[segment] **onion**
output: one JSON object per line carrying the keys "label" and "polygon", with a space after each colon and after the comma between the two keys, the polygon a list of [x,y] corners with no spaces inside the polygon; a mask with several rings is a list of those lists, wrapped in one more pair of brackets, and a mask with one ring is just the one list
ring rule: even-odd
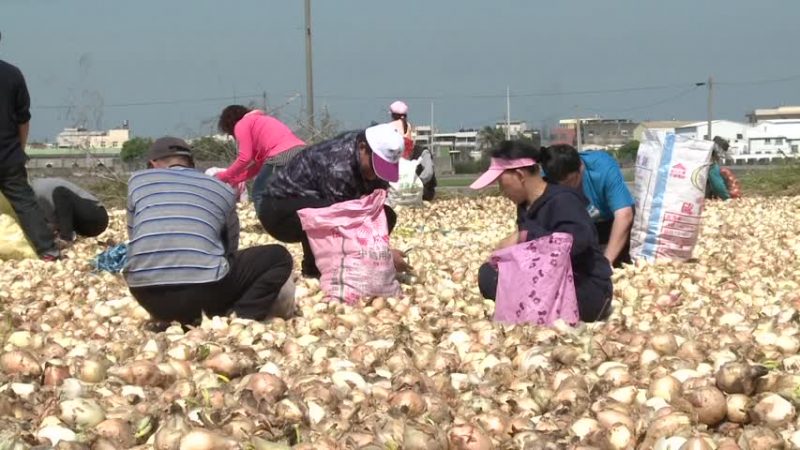
{"label": "onion", "polygon": [[0,355],[0,369],[5,373],[11,375],[19,375],[27,377],[34,377],[38,376],[42,373],[42,369],[38,361],[29,352],[22,350],[15,350]]}
{"label": "onion", "polygon": [[94,429],[98,436],[105,438],[114,443],[124,448],[130,448],[134,443],[133,429],[128,422],[121,419],[107,419],[96,425]]}
{"label": "onion", "polygon": [[147,360],[140,360],[121,368],[115,367],[108,370],[109,375],[119,378],[129,384],[141,386],[160,386],[168,380],[159,369],[157,365],[151,361]]}
{"label": "onion", "polygon": [[223,437],[210,431],[199,429],[194,429],[182,437],[179,442],[178,450],[205,450],[228,449],[236,449],[238,446],[235,441]]}
{"label": "onion", "polygon": [[694,406],[694,411],[698,416],[699,422],[710,426],[716,425],[724,419],[727,413],[727,407],[726,400],[721,391],[714,387],[704,387],[690,391],[685,394],[685,398]]}
{"label": "onion", "polygon": [[484,433],[485,432],[474,426],[465,424],[456,426],[450,429],[448,436],[451,450],[491,450],[495,448],[492,442]]}
{"label": "onion", "polygon": [[765,394],[755,405],[752,410],[754,423],[762,423],[772,427],[780,427],[795,419],[796,415],[795,407],[788,401],[776,394]]}
{"label": "onion", "polygon": [[681,385],[678,380],[671,376],[665,376],[653,381],[650,386],[647,394],[652,397],[659,397],[669,402],[674,398],[677,398],[681,392]]}
{"label": "onion", "polygon": [[763,366],[752,366],[746,363],[734,362],[730,362],[724,364],[719,370],[716,375],[717,386],[726,393],[731,394],[739,394],[751,395],[755,392],[757,379],[765,375],[767,371]]}
{"label": "onion", "polygon": [[100,405],[96,401],[89,399],[75,399],[71,400],[65,400],[59,404],[60,412],[59,418],[68,424],[83,428],[87,428],[95,426],[105,419],[105,413]]}
{"label": "onion", "polygon": [[183,417],[175,415],[173,415],[166,420],[159,428],[154,435],[154,446],[156,450],[177,450],[179,446],[181,438],[190,430],[190,428]]}
{"label": "onion", "polygon": [[274,403],[284,396],[287,389],[286,384],[279,378],[273,375],[266,373],[261,372],[251,374],[246,377],[246,383],[245,388],[252,392],[255,399],[259,401],[265,401],[270,403]]}
{"label": "onion", "polygon": [[46,386],[60,386],[64,380],[70,377],[70,372],[68,367],[59,361],[51,361],[45,364],[43,383]]}
{"label": "onion", "polygon": [[753,405],[752,400],[747,396],[743,394],[732,394],[727,397],[727,401],[726,405],[727,409],[727,417],[729,421],[736,423],[748,423],[750,420],[749,413]]}
{"label": "onion", "polygon": [[408,389],[392,394],[389,399],[389,403],[391,410],[398,414],[410,417],[417,417],[425,411],[426,405],[424,401],[420,395],[412,390]]}

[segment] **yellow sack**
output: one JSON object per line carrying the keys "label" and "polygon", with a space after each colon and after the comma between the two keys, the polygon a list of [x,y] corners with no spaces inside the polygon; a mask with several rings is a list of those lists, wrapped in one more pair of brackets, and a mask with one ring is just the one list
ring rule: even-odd
{"label": "yellow sack", "polygon": [[3,194],[0,192],[0,260],[24,259],[29,258],[37,258],[37,254],[25,235],[18,223],[18,219],[12,207]]}

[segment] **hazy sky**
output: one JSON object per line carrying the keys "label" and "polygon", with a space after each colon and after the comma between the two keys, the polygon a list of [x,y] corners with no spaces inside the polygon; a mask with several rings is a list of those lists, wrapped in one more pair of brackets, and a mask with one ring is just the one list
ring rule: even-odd
{"label": "hazy sky", "polygon": [[[408,0],[402,3],[373,0],[313,0],[314,72],[317,108],[324,106],[349,129],[386,118],[386,107],[393,98],[408,98],[412,122],[427,124],[434,101],[436,125],[447,128],[482,126],[504,118],[506,85],[510,86],[512,119],[526,120],[534,126],[563,117],[597,115],[638,119],[706,119],[706,90],[692,85],[713,75],[718,82],[714,104],[716,116],[740,121],[751,108],[800,103],[800,0],[674,0],[540,1],[528,0]],[[292,126],[304,104],[305,70],[302,0],[0,0],[0,58],[19,66],[26,76],[33,101],[32,137],[52,140],[61,128],[77,124],[106,128],[128,119],[136,135],[194,135],[207,131],[223,106],[233,102],[261,101],[266,91],[268,108],[282,106],[279,116]]]}

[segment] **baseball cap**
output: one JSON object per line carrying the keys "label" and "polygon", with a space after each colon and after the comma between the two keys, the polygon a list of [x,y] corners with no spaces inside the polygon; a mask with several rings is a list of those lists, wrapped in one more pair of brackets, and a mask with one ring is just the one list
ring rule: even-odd
{"label": "baseball cap", "polygon": [[471,189],[481,189],[486,187],[495,182],[505,171],[519,168],[528,167],[535,165],[536,161],[530,158],[507,159],[497,158],[491,158],[491,162],[489,168],[474,182],[470,186]]}
{"label": "baseball cap", "polygon": [[408,106],[402,101],[394,101],[390,106],[390,112],[394,114],[405,115],[408,113]]}
{"label": "baseball cap", "polygon": [[191,146],[183,140],[175,137],[168,136],[157,139],[150,147],[146,156],[147,162],[173,156],[185,156],[192,160],[193,160],[193,156]]}
{"label": "baseball cap", "polygon": [[388,182],[397,182],[399,178],[399,161],[404,149],[404,142],[402,134],[390,123],[385,123],[370,127],[365,130],[365,134],[367,142],[372,151],[372,159],[374,171],[378,177]]}

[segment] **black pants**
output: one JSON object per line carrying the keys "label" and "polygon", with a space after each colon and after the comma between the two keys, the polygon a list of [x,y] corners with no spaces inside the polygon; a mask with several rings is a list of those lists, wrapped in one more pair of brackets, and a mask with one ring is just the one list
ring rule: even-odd
{"label": "black pants", "polygon": [[[595,226],[598,234],[598,238],[600,246],[607,246],[609,242],[612,228],[614,221],[610,220],[611,221],[595,222]],[[623,263],[627,264],[631,264],[632,262],[630,254],[630,239],[628,239],[625,244],[620,253],[612,265],[613,267],[617,268],[621,267]]]}
{"label": "black pants", "polygon": [[130,289],[131,293],[143,308],[149,312],[154,319],[162,321],[177,321],[183,324],[196,324],[201,318],[201,312],[205,312],[207,316],[235,314],[239,317],[256,320],[262,320],[271,315],[272,308],[281,288],[291,275],[293,262],[290,254],[284,247],[275,245],[253,247],[236,252],[230,260],[230,271],[222,280],[212,283],[189,285],[139,287]]}
{"label": "black pants", "polygon": [[19,219],[20,226],[35,248],[38,255],[48,254],[58,255],[54,240],[54,236],[48,225],[43,212],[38,204],[34,193],[27,179],[27,172],[24,164],[5,167],[0,167],[0,190],[12,206]]}
{"label": "black pants", "polygon": [[[331,206],[334,202],[313,198],[279,199],[264,196],[262,199],[258,213],[259,220],[266,231],[274,238],[282,242],[293,243],[301,242],[303,249],[303,259],[301,268],[304,275],[310,277],[319,277],[320,273],[316,265],[314,256],[309,244],[307,236],[302,227],[297,211],[306,208],[322,208]],[[388,232],[392,232],[397,220],[397,215],[389,206],[383,206],[387,218]]]}
{"label": "black pants", "polygon": [[[599,320],[605,320],[609,315],[611,311],[611,305],[612,289],[610,284],[596,283],[592,279],[580,280],[576,276],[575,284],[580,320],[586,322],[593,322]],[[497,291],[498,281],[498,271],[487,262],[480,267],[478,277],[480,293],[487,299],[495,300]]]}
{"label": "black pants", "polygon": [[438,185],[435,175],[427,182],[423,184],[423,194],[422,198],[426,201],[432,201],[435,196],[435,189]]}
{"label": "black pants", "polygon": [[58,227],[60,238],[71,242],[74,233],[85,237],[96,237],[108,228],[109,219],[106,209],[97,202],[81,197],[65,187],[57,187],[53,192],[53,201],[55,209],[56,226]]}

